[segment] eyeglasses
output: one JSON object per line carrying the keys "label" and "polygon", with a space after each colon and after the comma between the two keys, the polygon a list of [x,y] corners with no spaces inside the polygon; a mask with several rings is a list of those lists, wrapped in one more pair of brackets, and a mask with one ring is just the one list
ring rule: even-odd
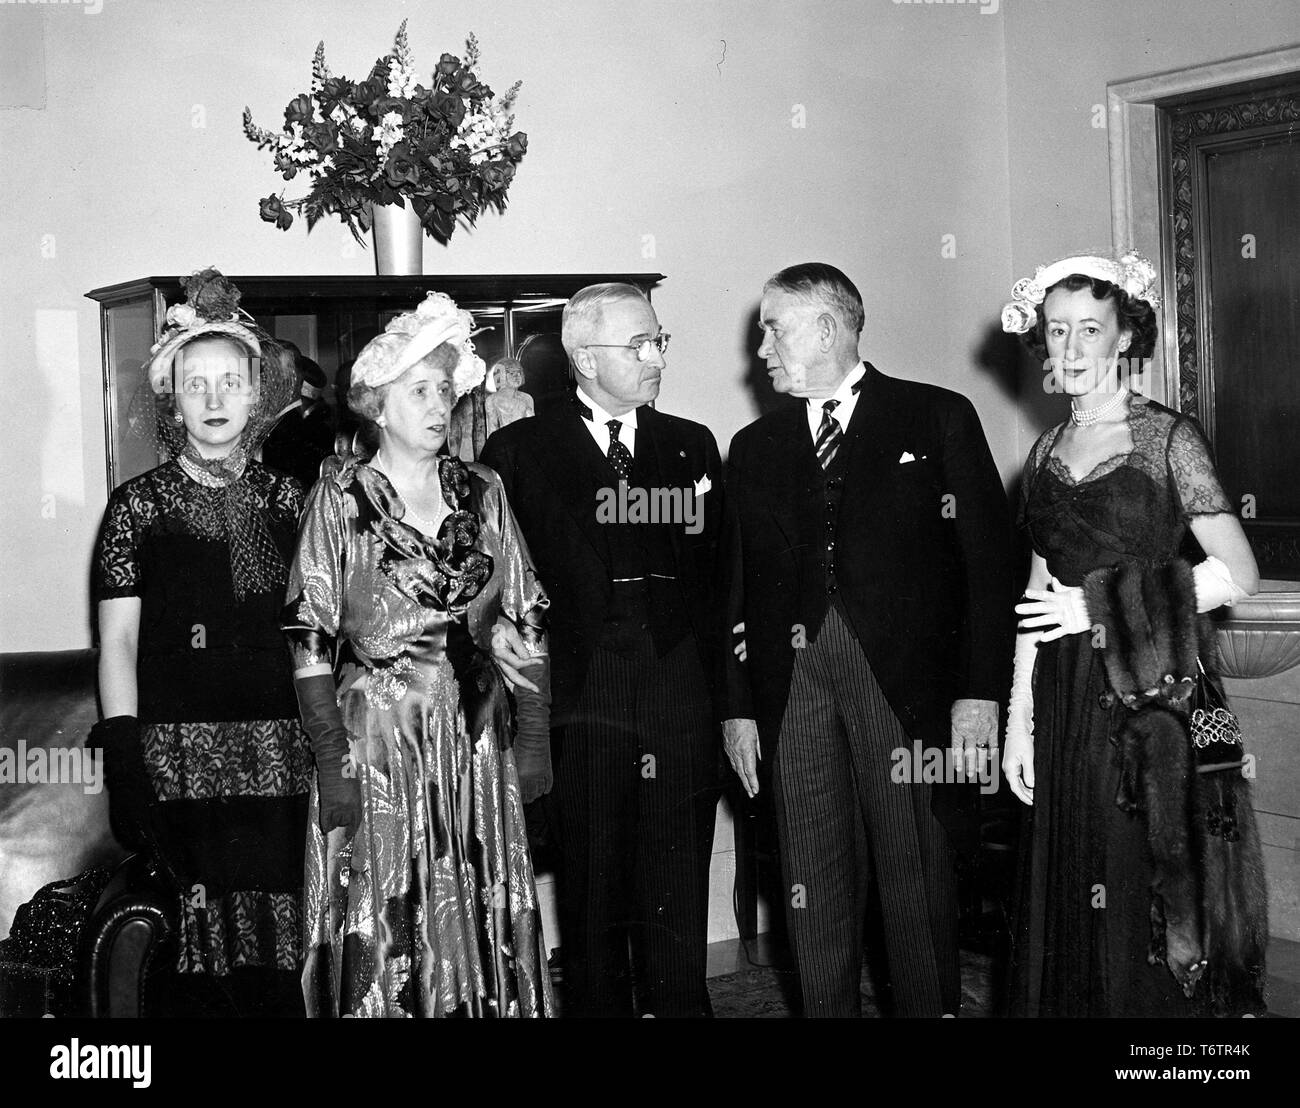
{"label": "eyeglasses", "polygon": [[646,338],[637,343],[621,344],[584,344],[585,347],[595,347],[625,349],[634,351],[638,361],[645,362],[650,358],[652,348],[656,349],[660,355],[665,353],[670,341],[670,333],[662,332],[653,338]]}

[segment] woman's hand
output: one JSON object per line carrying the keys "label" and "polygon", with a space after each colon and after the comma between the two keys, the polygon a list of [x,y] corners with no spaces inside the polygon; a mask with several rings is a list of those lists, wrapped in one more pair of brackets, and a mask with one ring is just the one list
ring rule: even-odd
{"label": "woman's hand", "polygon": [[337,827],[346,828],[349,839],[360,826],[363,808],[356,765],[351,755],[349,737],[338,705],[333,678],[329,672],[313,672],[323,667],[314,664],[296,672],[294,683],[304,729],[310,738],[317,771],[319,808],[318,826],[324,836]]}
{"label": "woman's hand", "polygon": [[1067,635],[1090,631],[1091,624],[1082,588],[1064,586],[1052,576],[1047,589],[1027,588],[1024,594],[1029,600],[1016,605],[1015,611],[1022,616],[1020,627],[1026,630],[1041,630],[1040,641],[1051,641]]}
{"label": "woman's hand", "polygon": [[135,716],[120,715],[101,720],[93,726],[85,742],[88,749],[100,748],[103,753],[103,773],[108,792],[110,824],[115,840],[130,851],[139,852],[149,849],[151,842],[151,821],[150,810],[155,798],[141,751],[138,722]]}
{"label": "woman's hand", "polygon": [[521,674],[519,670],[525,667],[535,667],[543,661],[542,657],[529,653],[518,630],[510,620],[501,615],[493,626],[491,646],[493,657],[502,672],[504,679],[514,688],[523,688],[533,692],[539,692],[538,685]]}
{"label": "woman's hand", "polygon": [[355,835],[360,824],[362,815],[362,798],[355,767],[349,757],[345,755],[339,769],[331,772],[328,767],[318,766],[318,795],[319,803],[318,826],[326,837],[333,828],[343,828],[348,839]]}
{"label": "woman's hand", "polygon": [[[1006,739],[1003,750],[1002,769],[1011,791],[1025,804],[1032,805],[1035,779],[1034,770],[1034,709],[1033,680],[1040,638],[1036,633],[1023,631],[1017,635],[1013,664],[1013,678],[1007,713]],[[1031,574],[1031,585],[1035,582]]]}
{"label": "woman's hand", "polygon": [[1034,741],[1031,733],[1009,720],[1003,749],[1002,766],[1004,776],[1013,794],[1026,805],[1033,806],[1034,776]]}

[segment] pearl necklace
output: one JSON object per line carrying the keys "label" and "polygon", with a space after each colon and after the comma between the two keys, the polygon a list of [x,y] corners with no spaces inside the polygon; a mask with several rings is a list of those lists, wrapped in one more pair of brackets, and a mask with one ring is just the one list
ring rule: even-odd
{"label": "pearl necklace", "polygon": [[1090,426],[1097,423],[1121,405],[1127,397],[1129,391],[1127,385],[1122,385],[1111,400],[1100,406],[1090,409],[1079,409],[1072,400],[1070,414],[1073,422],[1079,426]]}
{"label": "pearl necklace", "polygon": [[187,455],[181,454],[177,459],[182,470],[195,482],[207,488],[223,488],[238,480],[243,475],[247,461],[246,455],[238,457],[226,475],[218,475],[192,461]]}

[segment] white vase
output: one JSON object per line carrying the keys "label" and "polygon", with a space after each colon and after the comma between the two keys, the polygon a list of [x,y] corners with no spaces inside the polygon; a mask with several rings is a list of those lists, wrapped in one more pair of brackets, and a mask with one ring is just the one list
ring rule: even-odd
{"label": "white vase", "polygon": [[372,232],[377,275],[420,275],[423,271],[423,229],[409,199],[402,205],[372,205]]}

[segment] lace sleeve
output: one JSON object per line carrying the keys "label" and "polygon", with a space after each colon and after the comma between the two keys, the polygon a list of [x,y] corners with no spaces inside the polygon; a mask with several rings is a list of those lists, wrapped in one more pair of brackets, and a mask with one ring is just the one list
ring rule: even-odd
{"label": "lace sleeve", "polygon": [[1052,427],[1041,434],[1030,451],[1023,468],[1016,520],[1018,528],[1024,528],[1026,508],[1034,479],[1045,461],[1058,428]]}
{"label": "lace sleeve", "polygon": [[141,530],[136,514],[132,509],[130,490],[124,487],[117,490],[109,500],[94,555],[93,594],[96,601],[109,599],[140,596],[142,591],[139,549]]}
{"label": "lace sleeve", "polygon": [[1183,518],[1199,515],[1231,513],[1233,508],[1221,486],[1207,444],[1194,420],[1185,416],[1176,421],[1171,431],[1167,452],[1167,464],[1172,486],[1176,491]]}

